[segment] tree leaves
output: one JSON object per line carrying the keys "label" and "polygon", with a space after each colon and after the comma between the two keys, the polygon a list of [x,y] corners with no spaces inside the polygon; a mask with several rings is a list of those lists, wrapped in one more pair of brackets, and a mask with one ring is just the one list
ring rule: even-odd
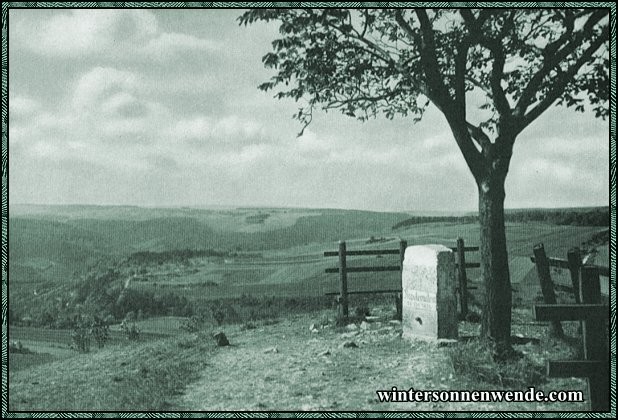
{"label": "tree leaves", "polygon": [[[262,57],[264,66],[278,71],[269,81],[257,87],[265,91],[287,86],[276,94],[276,98],[306,99],[308,109],[295,115],[301,122],[307,123],[314,107],[340,110],[343,114],[362,120],[382,114],[386,117],[409,116],[418,121],[427,105],[416,101],[420,95],[426,96],[444,112],[451,112],[453,122],[457,115],[466,115],[466,92],[474,91],[485,96],[487,117],[479,126],[497,134],[496,128],[502,118],[520,121],[519,131],[533,120],[547,107],[550,100],[579,111],[592,109],[597,117],[606,118],[609,108],[609,39],[599,45],[599,40],[609,22],[601,9],[498,9],[426,10],[423,14],[431,26],[429,32],[423,32],[415,10],[398,9],[251,9],[237,19],[243,26],[258,21],[278,21],[281,37],[272,41],[273,50]],[[422,59],[423,51],[435,58],[438,78],[428,76],[427,62]],[[458,70],[456,66],[457,53],[464,52],[466,65]],[[587,59],[588,50],[594,46],[596,51]],[[463,91],[458,93],[457,85],[463,80]]]}

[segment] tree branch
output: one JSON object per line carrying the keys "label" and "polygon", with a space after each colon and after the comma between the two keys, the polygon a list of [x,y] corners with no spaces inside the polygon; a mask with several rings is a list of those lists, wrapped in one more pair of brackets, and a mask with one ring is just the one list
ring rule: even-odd
{"label": "tree branch", "polygon": [[383,100],[392,98],[396,96],[401,93],[399,90],[394,90],[389,92],[382,95],[374,96],[359,96],[346,99],[333,100],[326,105],[330,109],[337,109],[342,107],[351,103],[364,102],[377,102]]}
{"label": "tree branch", "polygon": [[489,153],[492,144],[489,138],[486,134],[481,128],[474,125],[468,122],[466,122],[468,130],[473,140],[475,140],[481,147],[484,153]]}
{"label": "tree branch", "polygon": [[[361,48],[366,52],[378,59],[379,59],[393,65],[396,65],[396,63],[388,52],[384,50],[379,46],[360,34],[357,29],[353,27],[351,32],[345,32],[341,27],[334,24],[325,19],[324,24],[329,27],[332,28],[344,36],[349,37],[358,41],[368,46],[370,49],[363,48],[359,46]],[[351,35],[354,31],[355,36]],[[312,14],[313,10],[309,9]]]}
{"label": "tree branch", "polygon": [[[468,9],[462,9],[460,12],[463,17],[469,33],[473,36],[473,40],[490,50],[494,58],[492,65],[492,71],[490,79],[490,84],[495,107],[499,114],[503,116],[509,116],[511,113],[511,109],[501,84],[504,75],[505,55],[503,46],[500,40],[484,36],[481,31],[482,24],[489,15],[485,15],[482,22],[479,22],[480,18],[476,20]],[[513,15],[511,15],[511,25],[512,23]]]}
{"label": "tree branch", "polygon": [[574,21],[575,19],[571,11],[567,10],[567,16],[562,16],[566,29],[564,33],[557,39],[553,42],[547,45],[543,53],[544,56],[548,56],[555,53],[567,40],[571,38],[574,28]]}
{"label": "tree branch", "polygon": [[502,80],[505,61],[505,56],[501,41],[492,42],[495,40],[487,40],[494,44],[490,47],[488,46],[494,55],[494,61],[492,65],[492,70],[490,82],[495,106],[500,115],[505,116],[511,116],[511,109],[501,84]]}
{"label": "tree branch", "polygon": [[561,80],[553,82],[552,87],[543,100],[542,100],[522,118],[520,127],[518,129],[519,133],[521,131],[537,118],[553,104],[560,96],[568,84],[581,68],[592,56],[609,38],[609,25],[606,25],[601,33],[591,44],[577,61],[566,71],[559,76]]}
{"label": "tree branch", "polygon": [[[432,26],[425,9],[415,9],[416,13],[419,19],[422,35],[420,38],[421,54],[421,61],[423,65],[429,89],[429,96],[435,104],[442,108],[443,112],[448,112],[448,92],[444,84],[441,76],[436,53],[435,41]],[[399,9],[395,13],[397,23],[405,30],[408,26]]]}
{"label": "tree branch", "polygon": [[470,40],[468,36],[466,36],[459,45],[457,51],[455,67],[455,99],[457,106],[461,111],[461,118],[465,120],[466,118],[466,91],[465,87],[467,58],[468,52],[470,45]]}
{"label": "tree branch", "polygon": [[562,48],[555,52],[554,56],[546,56],[543,65],[539,71],[533,76],[524,90],[516,105],[514,114],[517,116],[523,116],[530,105],[533,97],[544,79],[549,75],[550,71],[560,64],[561,61],[576,50],[585,40],[592,30],[595,24],[599,22],[606,14],[604,10],[594,12],[589,18],[581,31],[580,31]]}
{"label": "tree branch", "polygon": [[473,14],[470,9],[464,8],[465,9],[460,9],[460,13],[465,22],[468,27],[475,27],[477,24],[477,20]]}

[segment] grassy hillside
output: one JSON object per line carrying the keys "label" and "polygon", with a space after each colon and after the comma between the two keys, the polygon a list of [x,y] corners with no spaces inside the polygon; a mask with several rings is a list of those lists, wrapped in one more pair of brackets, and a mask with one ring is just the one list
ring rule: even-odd
{"label": "grassy hillside", "polygon": [[9,410],[76,411],[132,410],[149,411],[159,411],[170,409],[170,401],[190,382],[199,378],[200,370],[208,364],[208,354],[217,349],[208,345],[212,342],[203,338],[199,340],[181,336],[132,346],[114,346],[96,353],[79,355],[39,365],[19,371],[9,371],[9,379],[11,386]]}

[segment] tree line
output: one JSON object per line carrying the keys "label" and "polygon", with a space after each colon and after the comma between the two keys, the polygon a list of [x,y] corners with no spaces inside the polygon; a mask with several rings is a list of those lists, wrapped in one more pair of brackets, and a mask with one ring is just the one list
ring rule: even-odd
{"label": "tree line", "polygon": [[223,251],[212,249],[199,250],[193,249],[182,249],[180,250],[171,250],[158,252],[148,251],[142,251],[133,253],[129,256],[127,261],[130,263],[141,264],[147,264],[178,263],[182,263],[187,261],[192,258],[215,257],[225,257],[229,254],[227,251]]}
{"label": "tree line", "polygon": [[[505,213],[505,222],[517,223],[538,222],[559,225],[586,226],[594,226],[605,227],[609,226],[609,209],[605,207],[588,210],[570,210],[566,209],[548,210],[535,209],[527,210],[519,210]],[[478,223],[478,215],[466,215],[464,216],[414,216],[399,222],[392,226],[392,230],[423,223],[454,223],[461,224]]]}
{"label": "tree line", "polygon": [[128,314],[137,315],[138,318],[153,316],[191,316],[194,312],[193,304],[185,297],[172,293],[155,294],[151,291],[125,288],[124,283],[126,275],[117,270],[110,269],[89,274],[77,284],[63,289],[58,296],[40,301],[35,305],[18,312],[13,309],[9,310],[8,317],[9,323],[15,325],[24,325],[64,329],[78,327],[84,317],[104,320],[106,324],[112,324],[124,320]]}

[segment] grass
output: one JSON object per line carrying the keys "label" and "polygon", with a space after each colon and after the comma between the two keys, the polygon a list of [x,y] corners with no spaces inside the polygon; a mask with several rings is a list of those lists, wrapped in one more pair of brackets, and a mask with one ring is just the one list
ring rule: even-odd
{"label": "grass", "polygon": [[59,359],[48,353],[32,353],[28,354],[22,353],[13,353],[9,352],[8,361],[11,368],[10,373],[17,372],[34,366],[38,366],[44,364],[52,362]]}
{"label": "grass", "polygon": [[536,387],[544,383],[545,379],[543,372],[544,366],[523,355],[512,360],[497,363],[492,356],[491,346],[485,340],[476,339],[466,342],[459,343],[448,352],[454,371],[468,380],[472,383],[481,384],[485,387],[490,386],[496,386],[514,389],[524,389],[531,386]]}
{"label": "grass", "polygon": [[182,392],[187,384],[197,379],[200,371],[207,363],[209,353],[217,350],[212,340],[206,333],[189,335],[183,333],[177,337],[131,346],[114,346],[92,354],[76,356],[65,361],[57,361],[11,375],[10,381],[9,410],[82,411],[117,410],[122,411],[162,411],[170,408],[170,399]]}

